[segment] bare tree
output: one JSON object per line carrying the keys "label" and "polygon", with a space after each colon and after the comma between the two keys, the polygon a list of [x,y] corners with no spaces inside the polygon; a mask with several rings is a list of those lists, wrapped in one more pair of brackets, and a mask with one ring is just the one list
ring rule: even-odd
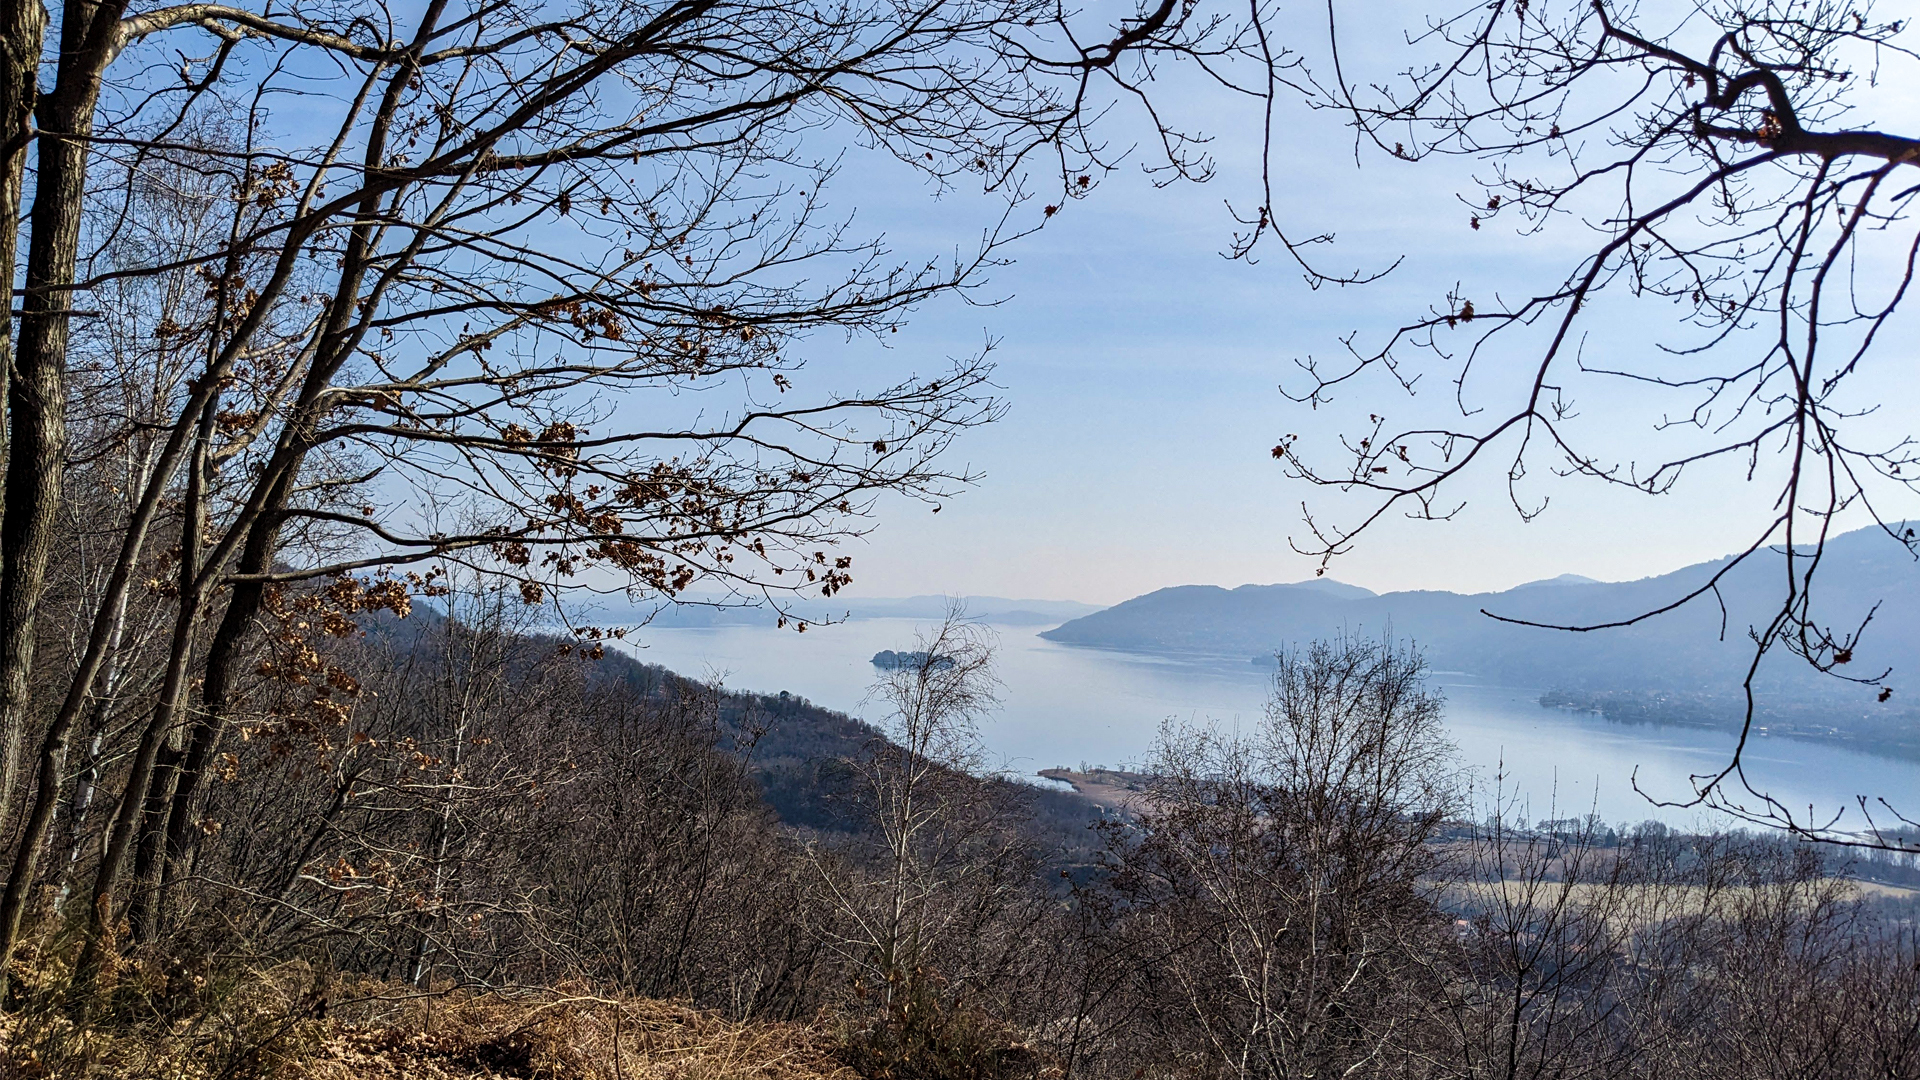
{"label": "bare tree", "polygon": [[[1116,95],[1142,100],[1152,61],[1252,55],[1247,25],[1165,0],[1109,20],[1036,0],[811,7],[753,2],[573,3],[538,11],[501,3],[273,7],[68,3],[55,22],[37,2],[7,7],[4,229],[26,264],[9,367],[4,519],[0,528],[0,812],[24,799],[0,913],[0,972],[18,939],[70,774],[69,750],[114,680],[130,593],[161,579],[167,629],[112,781],[120,796],[91,885],[90,942],[114,928],[126,863],[189,859],[196,805],[279,591],[322,580],[333,634],[372,608],[399,613],[456,565],[506,580],[529,605],[574,582],[668,603],[702,580],[747,598],[843,588],[852,561],[829,546],[858,531],[883,492],[940,499],[973,478],[937,463],[952,438],[998,413],[985,354],[904,369],[877,389],[805,386],[800,347],[823,331],[885,340],[914,305],[975,287],[1004,251],[1121,160],[1090,127]],[[95,297],[147,283],[179,301],[152,320],[150,337],[185,365],[117,435],[141,449],[94,586],[59,616],[77,654],[51,670],[35,650],[74,444],[69,370]],[[825,191],[848,154],[883,155],[942,191],[967,180],[999,200],[978,238],[946,254],[901,254],[827,209]],[[1188,137],[1160,125],[1165,168],[1202,177],[1207,164]],[[199,210],[156,218],[149,212],[169,189]],[[684,407],[694,390],[726,391],[712,407]]]}
{"label": "bare tree", "polygon": [[992,647],[984,629],[955,609],[934,629],[917,637],[917,650],[905,653],[876,681],[869,699],[888,710],[868,756],[853,765],[862,813],[870,819],[879,843],[874,859],[858,859],[846,869],[852,880],[830,872],[826,879],[849,928],[842,943],[884,1006],[911,990],[910,981],[930,960],[959,912],[956,896],[979,865],[973,850],[980,838],[975,774],[982,766],[977,720],[996,705]]}
{"label": "bare tree", "polygon": [[1427,875],[1438,865],[1433,842],[1452,802],[1448,748],[1439,731],[1440,700],[1422,689],[1423,666],[1416,653],[1388,641],[1342,639],[1283,654],[1265,721],[1251,733],[1224,733],[1169,726],[1151,763],[1157,781],[1140,806],[1138,826],[1110,826],[1112,883],[1124,903],[1121,927],[1161,1053],[1211,1076],[1266,1077],[1391,1075],[1425,1020],[1422,1003],[1439,991],[1422,956],[1434,948],[1441,920]]}
{"label": "bare tree", "polygon": [[[1761,488],[1746,547],[1695,589],[1630,619],[1559,629],[1591,632],[1636,623],[1690,603],[1712,605],[1726,576],[1751,563],[1780,574],[1780,604],[1753,625],[1743,741],[1722,770],[1697,778],[1692,803],[1827,840],[1830,821],[1783,805],[1749,783],[1741,759],[1753,715],[1754,676],[1767,654],[1785,651],[1886,701],[1885,673],[1847,668],[1874,612],[1822,612],[1813,597],[1827,538],[1848,522],[1877,525],[1890,541],[1920,555],[1920,538],[1906,525],[1920,468],[1913,438],[1881,431],[1867,418],[1892,391],[1869,372],[1909,292],[1920,235],[1912,226],[1920,138],[1865,126],[1915,68],[1906,23],[1881,19],[1869,4],[1760,0],[1690,0],[1661,6],[1500,0],[1429,20],[1410,41],[1399,77],[1361,75],[1342,8],[1330,8],[1331,62],[1311,80],[1310,101],[1350,121],[1362,143],[1407,162],[1457,155],[1480,163],[1479,190],[1463,197],[1461,227],[1478,230],[1516,222],[1522,233],[1549,236],[1584,227],[1593,233],[1562,279],[1484,296],[1453,295],[1374,343],[1356,337],[1339,360],[1306,360],[1289,396],[1321,406],[1371,373],[1410,393],[1429,371],[1442,373],[1455,391],[1460,421],[1396,426],[1376,399],[1362,428],[1325,447],[1287,438],[1272,450],[1295,478],[1366,497],[1351,521],[1312,516],[1304,551],[1325,560],[1347,551],[1390,512],[1437,520],[1456,513],[1455,478],[1500,459],[1513,506],[1524,520],[1544,510],[1547,499],[1523,483],[1543,471],[1657,496],[1678,492],[1683,475],[1723,463]],[[1649,461],[1613,458],[1575,420],[1574,393],[1597,379],[1627,385],[1656,407],[1667,448]],[[1582,345],[1608,314],[1656,306],[1672,332],[1632,361],[1590,360]],[[1480,371],[1511,365],[1528,374],[1482,401]],[[1898,832],[1875,830],[1878,845],[1899,845]]]}
{"label": "bare tree", "polygon": [[[1911,945],[1907,934],[1876,918],[1851,883],[1832,873],[1819,848],[1766,835],[1678,833],[1652,822],[1620,835],[1589,818],[1537,823],[1531,830],[1497,816],[1465,842],[1466,856],[1448,903],[1459,912],[1453,950],[1436,950],[1433,960],[1447,971],[1446,1016],[1425,1056],[1433,1075],[1468,1077],[1878,1076],[1887,1063],[1911,1060],[1912,1034],[1892,1017],[1907,1014],[1912,990],[1900,988]],[[1870,984],[1887,988],[1880,1000],[1861,992]]]}

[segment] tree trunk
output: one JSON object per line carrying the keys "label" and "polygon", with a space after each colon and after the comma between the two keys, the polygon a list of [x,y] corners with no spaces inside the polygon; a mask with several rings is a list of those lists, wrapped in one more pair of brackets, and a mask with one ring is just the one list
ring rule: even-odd
{"label": "tree trunk", "polygon": [[[106,654],[100,681],[101,692],[92,699],[82,734],[88,745],[81,769],[75,778],[63,840],[58,849],[65,852],[64,864],[58,875],[59,886],[53,901],[53,914],[58,915],[70,895],[81,852],[85,821],[92,807],[100,779],[100,765],[106,731],[125,676],[122,645],[126,629],[127,595],[123,589],[116,599],[102,605],[101,610],[111,614]],[[138,462],[129,457],[127,491],[143,491],[152,473],[152,449],[150,445]]]}
{"label": "tree trunk", "polygon": [[[14,334],[12,330],[24,170],[35,104],[38,65],[47,21],[45,9],[35,0],[5,0],[0,5],[0,187],[0,266],[6,271],[0,282],[0,302],[6,315],[0,322],[0,409],[5,409],[9,422],[0,425],[0,476],[6,476],[12,440],[10,431]],[[0,830],[9,823],[19,782],[20,754],[24,731],[24,678],[19,686],[0,687],[0,695],[13,692],[18,699],[0,698]],[[5,569],[11,560],[12,547],[0,544],[0,580],[12,579]],[[0,492],[0,526],[9,521],[6,495]],[[11,626],[12,607],[0,607]],[[19,642],[9,630],[6,636],[18,650]]]}
{"label": "tree trunk", "polygon": [[[164,823],[165,859],[162,871],[159,914],[163,926],[167,917],[168,900],[179,880],[185,875],[195,841],[192,814],[202,780],[233,709],[233,676],[248,633],[262,603],[266,587],[257,580],[235,584],[224,615],[209,644],[203,671],[201,710],[191,729]],[[283,472],[279,478],[265,510],[250,529],[236,571],[242,575],[260,574],[271,568],[280,522],[280,512],[291,486],[292,472]]]}
{"label": "tree trunk", "polygon": [[163,742],[148,789],[141,814],[134,856],[133,890],[128,909],[128,919],[132,941],[136,943],[156,941],[160,928],[161,901],[158,894],[162,886],[160,864],[163,852],[162,840],[166,824],[166,817],[177,783],[178,767],[185,752]]}
{"label": "tree trunk", "polygon": [[75,968],[75,983],[85,988],[97,973],[101,951],[114,929],[113,895],[130,846],[149,810],[157,816],[166,804],[165,771],[156,768],[163,747],[179,715],[186,690],[186,672],[190,661],[207,575],[202,572],[207,457],[218,403],[217,395],[208,398],[200,413],[193,454],[189,464],[182,517],[178,609],[161,691],[135,754],[119,808],[94,883],[88,932]]}
{"label": "tree trunk", "polygon": [[88,750],[74,784],[64,848],[66,854],[65,865],[58,875],[59,884],[52,902],[52,910],[56,919],[70,897],[81,854],[85,822],[90,812],[98,788],[105,731],[105,712],[111,698],[103,698],[90,726]]}
{"label": "tree trunk", "polygon": [[[4,517],[0,519],[0,732],[16,744],[27,726],[36,611],[44,590],[46,563],[59,512],[66,450],[64,377],[89,147],[103,70],[110,59],[124,0],[68,0],[61,19],[60,66],[52,92],[31,102],[37,123],[35,193],[21,317],[8,396],[8,449],[4,487]],[[0,990],[4,990],[6,974],[59,792],[71,728],[79,703],[67,702],[43,739],[33,804],[0,905]],[[45,9],[31,0],[7,0],[7,46],[10,104],[18,103],[41,63],[47,19]],[[25,118],[16,111],[5,119],[10,128]]]}

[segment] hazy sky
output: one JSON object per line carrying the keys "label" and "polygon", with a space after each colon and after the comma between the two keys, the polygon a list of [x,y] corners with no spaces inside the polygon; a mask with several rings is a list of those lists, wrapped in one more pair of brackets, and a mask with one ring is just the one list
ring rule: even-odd
{"label": "hazy sky", "polygon": [[[1316,563],[1289,550],[1289,538],[1303,535],[1301,501],[1328,513],[1341,504],[1286,478],[1268,451],[1283,433],[1326,441],[1372,412],[1443,417],[1453,408],[1447,372],[1435,367],[1415,398],[1379,381],[1363,384],[1318,413],[1289,402],[1277,389],[1298,356],[1336,354],[1345,333],[1378,334],[1438,304],[1457,281],[1470,296],[1511,295],[1567,270],[1591,235],[1578,220],[1563,220],[1542,236],[1518,237],[1511,227],[1469,229],[1472,162],[1412,165],[1365,153],[1357,166],[1350,138],[1329,114],[1283,113],[1277,216],[1297,235],[1332,230],[1338,241],[1320,256],[1336,268],[1382,266],[1403,255],[1406,261],[1382,283],[1314,291],[1276,248],[1254,266],[1221,257],[1234,226],[1223,200],[1253,206],[1254,118],[1215,95],[1169,89],[1181,116],[1205,115],[1221,170],[1217,182],[1155,190],[1135,168],[1121,171],[1013,251],[1018,264],[995,272],[988,293],[1007,300],[989,309],[947,301],[919,311],[879,361],[868,346],[811,342],[809,378],[878,382],[882,370],[937,367],[942,357],[974,349],[988,333],[999,339],[999,378],[1011,407],[1005,420],[963,437],[954,457],[985,471],[983,483],[936,514],[908,502],[884,504],[873,536],[855,546],[855,595],[973,593],[1115,602],[1168,584],[1294,581],[1311,575]],[[1554,501],[1539,519],[1523,524],[1503,494],[1504,459],[1495,459],[1460,490],[1468,507],[1447,524],[1393,520],[1330,569],[1333,576],[1375,589],[1491,590],[1570,571],[1612,581],[1659,573],[1746,545],[1767,493],[1728,471],[1696,473],[1676,494],[1658,499],[1551,479],[1527,488]],[[936,197],[903,173],[863,166],[833,191],[838,205],[885,229],[901,250],[963,241],[988,208],[974,195]],[[1653,427],[1665,402],[1625,396],[1619,387],[1590,382],[1573,387],[1587,433],[1626,458],[1656,454]],[[1624,307],[1594,313],[1586,355],[1609,360],[1636,354],[1672,308]],[[1522,389],[1494,356],[1466,391],[1469,402],[1497,409]],[[1883,368],[1910,357],[1911,319],[1874,361]],[[1886,424],[1908,423],[1913,411],[1897,400]]]}

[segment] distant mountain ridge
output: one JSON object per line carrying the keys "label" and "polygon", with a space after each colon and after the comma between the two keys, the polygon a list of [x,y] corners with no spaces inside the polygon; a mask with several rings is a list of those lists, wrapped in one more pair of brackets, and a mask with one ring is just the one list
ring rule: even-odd
{"label": "distant mountain ridge", "polygon": [[1525,583],[1514,588],[1570,586],[1605,584],[1597,579],[1571,573],[1565,573],[1552,578],[1538,580]]}
{"label": "distant mountain ridge", "polygon": [[[1784,555],[1770,551],[1756,556],[1724,577],[1719,590],[1726,616],[1712,594],[1631,627],[1578,633],[1515,625],[1482,614],[1553,624],[1587,625],[1629,618],[1672,602],[1707,581],[1730,560],[1714,560],[1638,581],[1605,583],[1568,574],[1494,593],[1464,595],[1440,590],[1378,593],[1331,581],[1234,588],[1180,586],[1158,590],[1045,631],[1041,636],[1059,643],[1171,655],[1220,658],[1240,662],[1342,631],[1411,639],[1425,651],[1434,670],[1462,672],[1499,684],[1578,692],[1596,701],[1639,700],[1642,718],[1659,718],[1643,702],[1686,699],[1690,719],[1725,721],[1740,701],[1738,689],[1752,655],[1747,628],[1768,619],[1780,601]],[[1878,686],[1858,686],[1821,675],[1781,649],[1770,655],[1757,680],[1773,713],[1803,725],[1832,719],[1836,727],[1913,722],[1920,693],[1920,564],[1878,530],[1860,530],[1829,541],[1817,582],[1813,614],[1822,622],[1850,631],[1876,613],[1847,673],[1872,678],[1888,667],[1898,697],[1889,706],[1877,702]]]}

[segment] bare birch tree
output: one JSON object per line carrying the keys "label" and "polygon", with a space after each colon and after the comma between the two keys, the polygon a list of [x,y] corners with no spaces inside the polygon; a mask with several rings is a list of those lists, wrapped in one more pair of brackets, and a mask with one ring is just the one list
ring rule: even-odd
{"label": "bare birch tree", "polygon": [[935,629],[918,636],[915,651],[898,654],[897,665],[882,672],[868,698],[887,711],[867,757],[854,763],[863,815],[871,820],[879,848],[872,859],[857,859],[842,872],[829,872],[829,885],[848,928],[842,943],[884,1008],[913,991],[913,980],[932,959],[946,929],[958,920],[965,878],[980,868],[975,849],[983,838],[979,786],[974,777],[982,765],[977,721],[996,704],[991,645],[985,630],[954,611]]}

